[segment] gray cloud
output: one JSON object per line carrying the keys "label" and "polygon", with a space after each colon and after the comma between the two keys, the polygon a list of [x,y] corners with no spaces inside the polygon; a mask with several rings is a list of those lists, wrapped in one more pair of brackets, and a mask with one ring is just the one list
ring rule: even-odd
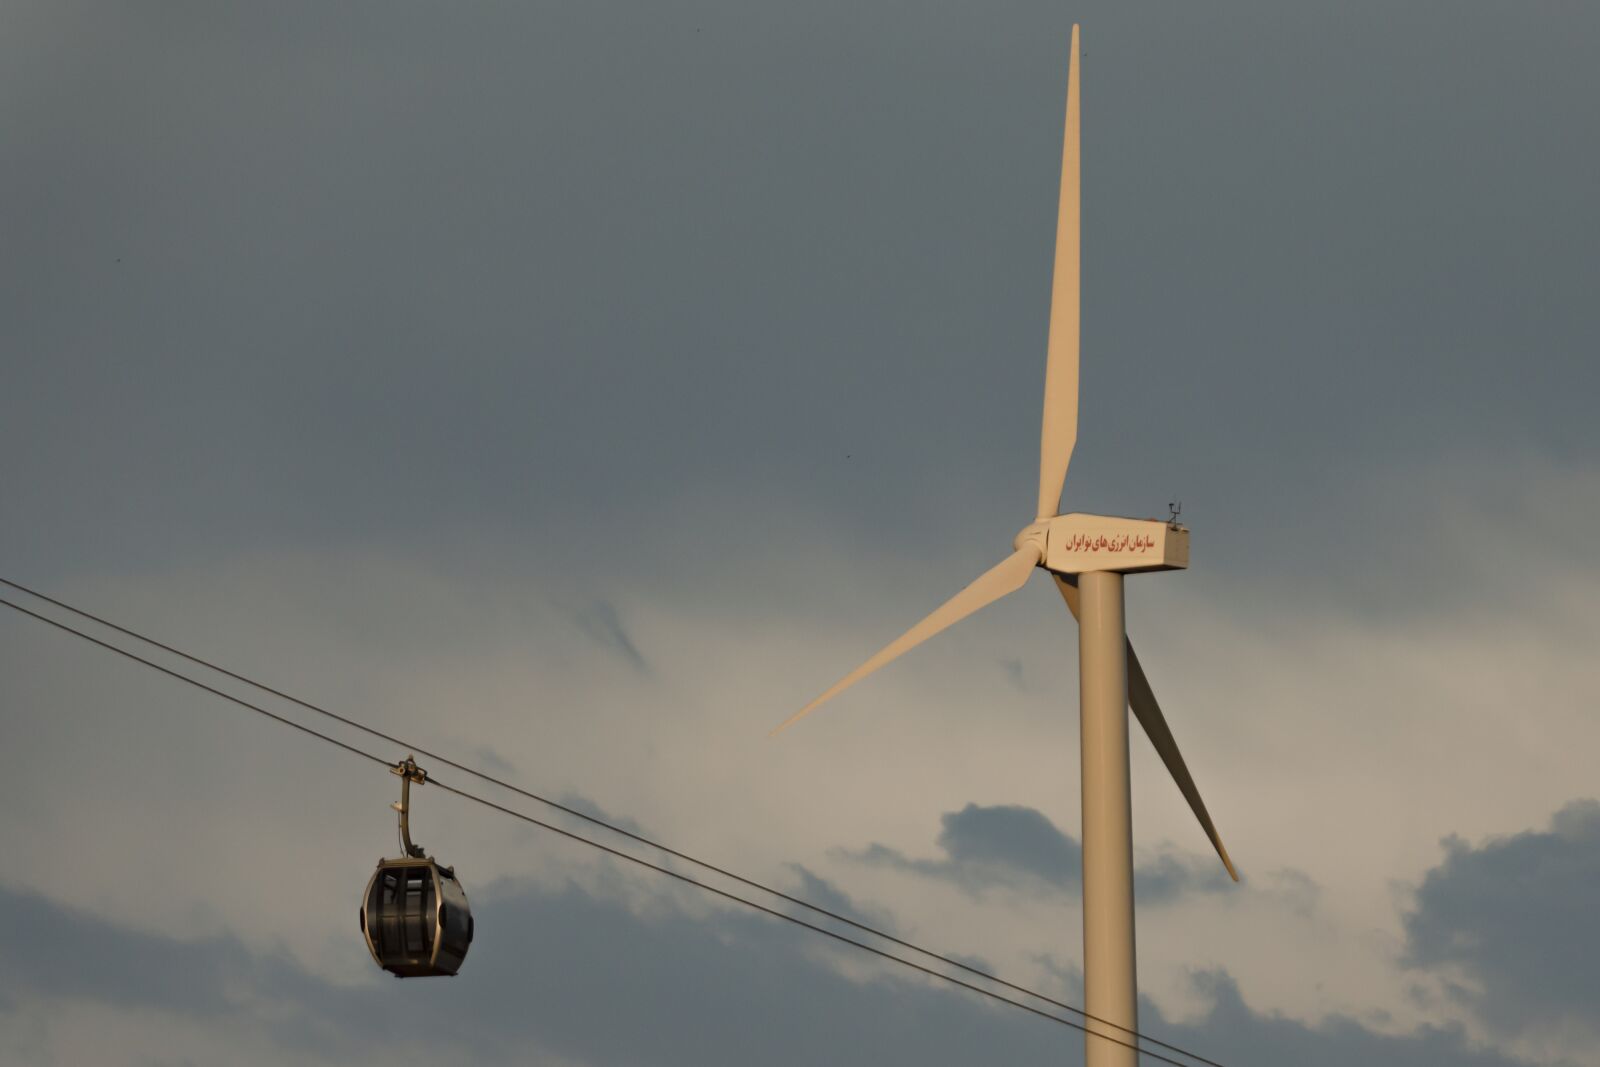
{"label": "gray cloud", "polygon": [[226,992],[230,981],[243,981],[254,991],[276,998],[290,995],[304,976],[288,958],[253,953],[231,938],[215,938],[196,944],[119,928],[54,904],[41,897],[0,887],[5,915],[4,990],[9,997],[57,996],[80,997],[128,1007],[156,1007],[196,1017],[230,1018],[246,1012],[246,1007]]}
{"label": "gray cloud", "polygon": [[1011,871],[1031,875],[1052,884],[1067,884],[1079,875],[1081,867],[1081,850],[1077,842],[1057,829],[1043,814],[1032,808],[1006,805],[985,806],[969,803],[964,809],[941,815],[941,829],[937,842],[948,858],[947,863],[965,870],[996,873]]}
{"label": "gray cloud", "polygon": [[1447,987],[1499,1033],[1515,1034],[1558,1023],[1600,1033],[1595,1007],[1600,1004],[1600,925],[1595,918],[1596,887],[1600,885],[1600,801],[1587,799],[1572,802],[1554,814],[1549,829],[1490,839],[1476,847],[1454,836],[1444,840],[1445,860],[1428,872],[1417,891],[1414,908],[1404,916],[1408,964],[1459,976]]}
{"label": "gray cloud", "polygon": [[[618,827],[631,833],[644,837],[650,837],[649,833],[644,826],[629,816],[612,813],[588,797],[578,793],[568,792],[558,798],[561,804],[593,819]],[[584,831],[587,837],[588,831]]]}
{"label": "gray cloud", "polygon": [[[797,877],[799,884],[793,895],[807,902],[894,935],[899,933],[892,915],[885,908],[863,907],[832,883],[800,864],[790,864],[789,868]],[[793,913],[811,923],[816,921],[815,913],[808,914],[808,909],[795,909]]]}
{"label": "gray cloud", "polygon": [[[460,977],[432,982],[379,979],[354,987],[330,985],[280,957],[254,953],[226,935],[183,941],[131,931],[29,894],[0,887],[0,910],[15,920],[0,926],[0,1001],[19,1023],[47,1019],[58,1004],[85,1002],[134,1007],[179,1026],[219,1025],[261,1037],[269,1051],[255,1062],[384,1063],[437,1060],[519,1064],[531,1056],[594,1064],[873,1063],[1077,1062],[1078,1035],[960,992],[898,976],[846,979],[817,957],[806,935],[758,917],[733,914],[693,917],[673,910],[644,917],[573,888],[542,892],[503,882],[475,895],[480,936]],[[1388,1037],[1338,1016],[1316,1027],[1251,1010],[1226,972],[1206,972],[1194,979],[1211,1006],[1197,1023],[1171,1024],[1146,1000],[1142,1024],[1153,1033],[1237,1067],[1462,1064],[1472,1067],[1515,1067],[1519,1061],[1471,1044],[1457,1028],[1430,1028]],[[108,1062],[146,1062],[159,1048],[121,1047]],[[1065,990],[1074,986],[1073,968],[1055,968]],[[352,928],[349,951],[363,952]]]}
{"label": "gray cloud", "polygon": [[587,608],[573,612],[573,619],[582,631],[599,644],[617,653],[636,670],[642,673],[649,673],[649,663],[638,648],[621,619],[614,604],[605,599],[596,599]]}
{"label": "gray cloud", "polygon": [[[351,1054],[360,1044],[359,1029],[377,1022],[370,1004],[310,976],[285,955],[255,953],[230,936],[186,941],[134,931],[59,906],[39,896],[0,886],[0,907],[9,918],[0,932],[0,996],[24,1019],[41,1010],[41,1001],[92,1002],[116,1008],[173,1015],[177,1026],[214,1026],[239,1035],[266,1033],[278,1047],[297,1053],[311,1051],[330,1056]],[[127,1062],[140,1062],[129,1049]]]}
{"label": "gray cloud", "polygon": [[1220,892],[1233,889],[1234,885],[1216,857],[1209,855],[1180,854],[1170,851],[1163,851],[1137,865],[1135,873],[1136,891],[1139,898],[1148,903],[1171,902],[1186,894],[1200,892]]}
{"label": "gray cloud", "polygon": [[[1195,973],[1194,986],[1211,1004],[1202,1021],[1172,1027],[1170,1040],[1204,1051],[1207,1057],[1235,1067],[1286,1067],[1349,1067],[1354,1064],[1388,1067],[1438,1067],[1441,1063],[1467,1067],[1526,1067],[1527,1061],[1473,1041],[1460,1026],[1424,1026],[1405,1034],[1378,1033],[1349,1016],[1333,1015],[1314,1026],[1273,1013],[1256,1013],[1245,1001],[1235,981],[1224,970]],[[1141,1008],[1144,1018],[1160,1018],[1155,1006],[1144,1000]]]}
{"label": "gray cloud", "polygon": [[1081,850],[1076,841],[1059,831],[1040,811],[1022,806],[985,806],[969,803],[963,810],[943,814],[937,843],[945,857],[941,859],[913,858],[877,842],[852,856],[865,862],[888,866],[952,882],[973,893],[995,886],[1057,889],[1078,885],[1081,871]]}
{"label": "gray cloud", "polygon": [[[945,858],[938,859],[913,858],[877,842],[852,856],[860,860],[949,881],[972,893],[1000,886],[1046,892],[1076,892],[1081,884],[1082,852],[1079,842],[1056,827],[1044,814],[1030,807],[1014,805],[983,806],[972,802],[959,811],[943,813],[937,843]],[[1188,893],[1220,891],[1232,884],[1211,858],[1163,851],[1137,865],[1135,872],[1136,895],[1146,903],[1169,903]]]}

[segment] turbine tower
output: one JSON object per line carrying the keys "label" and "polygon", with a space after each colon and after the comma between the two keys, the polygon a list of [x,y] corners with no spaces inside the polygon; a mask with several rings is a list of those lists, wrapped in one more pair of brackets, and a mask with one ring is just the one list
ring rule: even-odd
{"label": "turbine tower", "polygon": [[1132,711],[1175,781],[1234,881],[1239,880],[1125,632],[1124,574],[1188,567],[1188,530],[1176,522],[1060,513],[1060,498],[1077,434],[1078,413],[1080,278],[1080,159],[1079,26],[1072,29],[1061,185],[1048,342],[1036,519],[1015,536],[1013,553],[779,726],[776,734],[866,676],[969,615],[1021,587],[1037,567],[1049,572],[1079,626],[1084,963],[1086,1012],[1092,1017],[1085,1039],[1087,1067],[1136,1067],[1133,1033],[1137,1029],[1130,784],[1127,708]]}

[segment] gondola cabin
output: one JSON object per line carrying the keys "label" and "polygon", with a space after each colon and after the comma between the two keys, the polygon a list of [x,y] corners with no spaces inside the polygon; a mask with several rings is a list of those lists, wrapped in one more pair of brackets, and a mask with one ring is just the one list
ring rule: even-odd
{"label": "gondola cabin", "polygon": [[427,784],[427,773],[410,756],[390,769],[402,779],[400,801],[390,806],[399,813],[399,838],[403,855],[394,859],[381,859],[367,887],[360,913],[360,926],[371,955],[377,964],[397,977],[454,976],[463,963],[474,934],[474,924],[467,898],[452,868],[441,866],[409,837],[409,786]]}
{"label": "gondola cabin", "polygon": [[378,965],[398,977],[455,975],[463,963],[474,933],[474,923],[464,891],[451,868],[442,866],[430,858],[381,859],[368,885],[361,912],[361,927],[370,951]]}

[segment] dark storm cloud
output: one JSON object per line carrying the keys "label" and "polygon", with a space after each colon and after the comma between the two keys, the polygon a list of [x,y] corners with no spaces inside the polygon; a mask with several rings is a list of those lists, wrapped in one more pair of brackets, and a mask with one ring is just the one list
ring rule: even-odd
{"label": "dark storm cloud", "polygon": [[[971,802],[960,811],[943,813],[937,844],[945,858],[939,859],[914,858],[877,843],[852,856],[858,859],[949,881],[972,893],[999,886],[1048,892],[1077,891],[1081,883],[1082,853],[1079,842],[1061,831],[1037,809],[1014,805],[983,806]],[[1140,901],[1165,904],[1187,893],[1219,891],[1232,885],[1207,857],[1184,856],[1163,852],[1135,867],[1135,889]]]}
{"label": "dark storm cloud", "polygon": [[[782,498],[922,549],[1014,514],[1031,496],[1068,24],[1081,17],[1086,31],[1085,430],[1068,494],[1096,508],[1144,515],[1181,493],[1221,572],[1314,568],[1374,517],[1310,508],[1406,458],[1514,450],[1592,459],[1600,442],[1586,403],[1600,388],[1591,302],[1600,143],[1581,136],[1600,77],[1582,44],[1600,31],[1596,9],[1575,5],[1509,21],[1488,4],[1289,8],[1243,3],[1203,13],[1029,3],[896,9],[836,1],[803,5],[690,2],[454,9],[418,4],[141,8],[16,3],[0,46],[1,202],[0,316],[8,325],[0,464],[10,521],[0,547],[41,574],[299,543],[402,543],[442,553],[459,538],[510,538],[541,561],[659,567],[638,532],[695,486],[758,505]],[[779,520],[729,505],[675,550],[715,553],[777,543]],[[1294,537],[1234,536],[1257,519]]]}
{"label": "dark storm cloud", "polygon": [[[290,1055],[382,1063],[401,1049],[425,1049],[452,1062],[520,1063],[537,1051],[566,1055],[581,1063],[709,1064],[1080,1062],[1077,1033],[916,979],[846,979],[818,961],[804,935],[752,916],[692,918],[677,912],[645,918],[576,889],[547,893],[502,883],[474,896],[480,934],[461,976],[432,982],[380,979],[359,987],[332,986],[279,957],[261,956],[226,936],[180,941],[131,931],[23,892],[0,888],[0,910],[27,921],[0,924],[0,997],[21,1012],[47,1014],[55,1001],[85,1001],[247,1027]],[[1458,1030],[1430,1028],[1395,1037],[1377,1035],[1352,1020],[1336,1018],[1316,1027],[1252,1011],[1225,972],[1196,979],[1212,1007],[1196,1024],[1169,1024],[1149,1001],[1141,1008],[1147,1030],[1237,1067],[1463,1064],[1473,1067],[1515,1067],[1518,1061],[1470,1045]],[[364,952],[352,927],[350,952]]]}
{"label": "dark storm cloud", "polygon": [[1521,1033],[1553,1023],[1579,1026],[1600,1033],[1595,1011],[1600,1002],[1600,922],[1596,921],[1596,890],[1600,883],[1600,802],[1588,799],[1571,802],[1553,816],[1549,829],[1490,839],[1476,847],[1454,836],[1445,840],[1446,860],[1428,872],[1417,891],[1414,909],[1405,915],[1406,958],[1410,965],[1464,978],[1448,988],[1500,1033]]}

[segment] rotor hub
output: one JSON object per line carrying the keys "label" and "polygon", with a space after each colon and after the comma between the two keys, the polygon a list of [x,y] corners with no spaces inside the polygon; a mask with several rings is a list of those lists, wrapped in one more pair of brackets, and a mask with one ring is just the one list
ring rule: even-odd
{"label": "rotor hub", "polygon": [[1047,533],[1049,524],[1047,520],[1038,520],[1022,529],[1013,539],[1013,549],[1020,552],[1025,546],[1031,546],[1036,550],[1039,560],[1043,561],[1046,557]]}

